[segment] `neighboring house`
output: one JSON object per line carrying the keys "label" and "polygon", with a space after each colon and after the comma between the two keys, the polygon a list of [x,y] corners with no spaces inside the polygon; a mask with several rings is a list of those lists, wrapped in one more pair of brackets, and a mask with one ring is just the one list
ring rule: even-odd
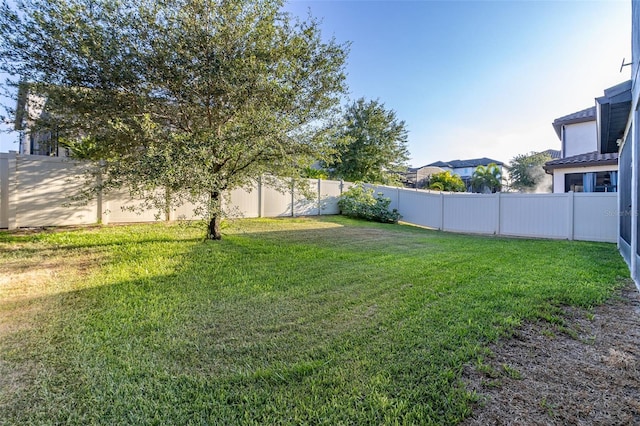
{"label": "neighboring house", "polygon": [[640,0],[632,0],[632,58],[627,65],[631,65],[631,80],[621,85],[605,90],[605,96],[597,99],[598,117],[598,152],[602,154],[615,153],[619,154],[618,201],[618,210],[608,213],[617,215],[619,219],[619,230],[618,247],[629,267],[636,286],[640,289],[640,159]]}
{"label": "neighboring house", "polygon": [[483,158],[464,160],[455,160],[447,162],[440,161],[429,164],[424,167],[439,167],[445,171],[449,171],[453,174],[459,175],[467,187],[467,191],[471,192],[471,179],[475,171],[478,166],[487,166],[493,163],[498,167],[502,176],[504,176],[504,171],[503,169],[504,163],[499,161],[484,157]]}
{"label": "neighboring house", "polygon": [[548,149],[539,153],[541,154],[545,154],[549,155],[552,160],[562,158],[562,153],[560,150]]}
{"label": "neighboring house", "polygon": [[19,89],[14,127],[15,130],[20,132],[19,143],[19,154],[28,155],[40,155],[65,157],[69,156],[69,150],[59,145],[58,136],[57,132],[53,129],[48,131],[33,131],[33,126],[36,120],[42,116],[45,102],[45,99],[41,97],[29,92],[26,85],[21,85]]}
{"label": "neighboring house", "polygon": [[561,142],[561,153],[560,158],[553,159],[545,164],[544,168],[547,173],[553,175],[553,192],[557,193],[572,192],[617,192],[618,157],[616,153],[601,154],[598,150],[598,117],[596,105],[595,106],[556,119],[553,123],[554,130]]}
{"label": "neighboring house", "polygon": [[431,175],[444,172],[442,168],[430,166],[422,166],[424,167],[413,168],[409,168],[405,176],[405,180],[404,182],[405,186],[413,188],[424,188],[428,186],[429,180]]}

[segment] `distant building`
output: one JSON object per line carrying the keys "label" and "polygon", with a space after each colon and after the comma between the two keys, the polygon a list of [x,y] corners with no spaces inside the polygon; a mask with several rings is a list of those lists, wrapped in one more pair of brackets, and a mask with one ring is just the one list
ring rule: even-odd
{"label": "distant building", "polygon": [[19,154],[28,155],[35,155],[56,156],[65,157],[69,156],[69,150],[59,145],[58,134],[56,129],[33,131],[35,121],[43,116],[43,112],[46,99],[35,94],[29,92],[27,85],[21,85],[19,89],[16,110],[16,116],[13,129],[20,132],[19,143]]}
{"label": "distant building", "polygon": [[549,155],[552,160],[562,158],[562,153],[560,150],[548,149],[539,153],[541,154],[545,154]]}
{"label": "distant building", "polygon": [[449,171],[453,174],[459,175],[467,187],[467,191],[471,191],[471,179],[475,171],[478,166],[483,166],[485,167],[493,163],[499,168],[501,175],[504,175],[504,163],[490,158],[483,157],[483,158],[464,160],[456,160],[445,162],[439,161],[423,166],[423,168],[432,167],[437,167],[444,171]]}
{"label": "distant building", "polygon": [[430,175],[441,173],[445,171],[442,168],[430,166],[423,166],[416,168],[409,168],[405,175],[405,186],[415,188],[424,188],[428,186]]}

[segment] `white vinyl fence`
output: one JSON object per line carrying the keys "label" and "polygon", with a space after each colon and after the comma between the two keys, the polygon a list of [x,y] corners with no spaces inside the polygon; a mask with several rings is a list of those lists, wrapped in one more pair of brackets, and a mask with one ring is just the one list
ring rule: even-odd
{"label": "white vinyl fence", "polygon": [[373,187],[391,200],[390,208],[396,208],[402,216],[402,221],[417,225],[445,231],[527,237],[610,242],[617,242],[618,227],[617,200],[617,193],[564,193],[532,194],[510,193],[482,194],[458,193],[438,193],[411,189],[384,187]]}
{"label": "white vinyl fence", "polygon": [[[444,193],[392,187],[374,186],[375,191],[391,199],[390,208],[398,209],[404,222],[444,231],[527,237],[616,242],[618,230],[617,193],[518,194],[514,193],[480,194],[458,193]],[[159,220],[194,219],[194,205],[184,205],[171,210],[168,215],[154,211],[136,212],[125,208],[139,203],[124,194],[107,194],[82,206],[68,207],[69,197],[82,186],[83,165],[59,158],[36,156],[24,156],[10,153],[0,155],[0,228],[32,227],[105,223],[144,222]],[[225,210],[233,217],[270,217],[339,214],[337,202],[341,193],[353,184],[336,181],[309,180],[311,198],[307,199],[297,187],[283,193],[263,183],[251,188],[234,190],[229,195]]]}
{"label": "white vinyl fence", "polygon": [[[85,177],[83,164],[63,158],[40,156],[26,156],[13,153],[0,153],[0,228],[9,228],[78,225],[101,223],[116,223],[149,222],[160,220],[195,219],[194,210],[197,206],[188,204],[171,209],[169,213],[148,210],[130,209],[140,205],[140,201],[131,199],[127,193],[108,193],[80,206],[70,198],[82,188]],[[304,216],[326,214],[339,214],[337,202],[342,191],[348,188],[351,184],[338,181],[310,180],[307,195],[312,194],[308,200],[298,187],[284,193],[266,184],[258,184],[254,187],[234,190],[226,198],[231,201],[224,206],[230,216],[252,218],[259,217]]]}

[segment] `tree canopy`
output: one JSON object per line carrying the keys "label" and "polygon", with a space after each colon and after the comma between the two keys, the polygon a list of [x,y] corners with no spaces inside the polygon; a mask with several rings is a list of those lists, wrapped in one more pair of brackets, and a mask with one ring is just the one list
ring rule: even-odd
{"label": "tree canopy", "polygon": [[457,192],[465,192],[466,188],[464,183],[460,176],[456,174],[453,174],[449,171],[445,171],[440,173],[436,173],[430,176],[429,181],[429,189],[434,190],[440,191]]}
{"label": "tree canopy", "polygon": [[495,163],[491,163],[486,166],[478,165],[472,175],[471,184],[474,192],[489,192],[494,193],[500,191],[502,186],[502,175],[499,167]]}
{"label": "tree canopy", "polygon": [[13,76],[7,87],[21,82],[45,99],[45,112],[32,126],[56,130],[60,137],[82,154],[100,162],[103,189],[124,187],[162,209],[169,202],[204,202],[209,225],[209,238],[220,239],[221,193],[247,184],[264,173],[291,177],[325,153],[326,137],[342,95],[346,92],[344,66],[349,46],[322,39],[316,20],[297,21],[281,10],[282,0],[163,0],[23,0],[13,8],[5,2],[0,7],[0,70]]}
{"label": "tree canopy", "polygon": [[[527,154],[521,154],[514,157],[511,161],[508,169],[511,181],[511,187],[516,190],[523,191],[534,191],[541,185],[550,186],[549,184],[545,184],[546,174],[543,168],[544,164],[552,159],[548,152],[532,152]],[[551,188],[543,188],[548,190]]]}
{"label": "tree canopy", "polygon": [[367,101],[362,97],[348,106],[345,111],[342,124],[334,138],[333,156],[325,165],[329,170],[332,176],[354,182],[361,182],[387,184],[396,184],[400,182],[400,173],[406,171],[409,154],[407,146],[407,140],[408,132],[403,121],[398,120],[395,111],[386,109],[383,103],[376,100]]}

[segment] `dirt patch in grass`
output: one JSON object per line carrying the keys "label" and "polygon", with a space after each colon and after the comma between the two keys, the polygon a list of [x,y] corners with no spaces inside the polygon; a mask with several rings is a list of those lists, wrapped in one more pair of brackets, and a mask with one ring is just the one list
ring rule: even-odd
{"label": "dirt patch in grass", "polygon": [[478,393],[479,400],[471,415],[463,425],[603,425],[640,424],[640,295],[634,286],[630,285],[608,303],[590,310],[567,309],[566,323],[561,326],[542,323],[529,324],[521,328],[512,339],[500,342],[492,347],[492,356],[465,368],[464,378],[470,388]]}

